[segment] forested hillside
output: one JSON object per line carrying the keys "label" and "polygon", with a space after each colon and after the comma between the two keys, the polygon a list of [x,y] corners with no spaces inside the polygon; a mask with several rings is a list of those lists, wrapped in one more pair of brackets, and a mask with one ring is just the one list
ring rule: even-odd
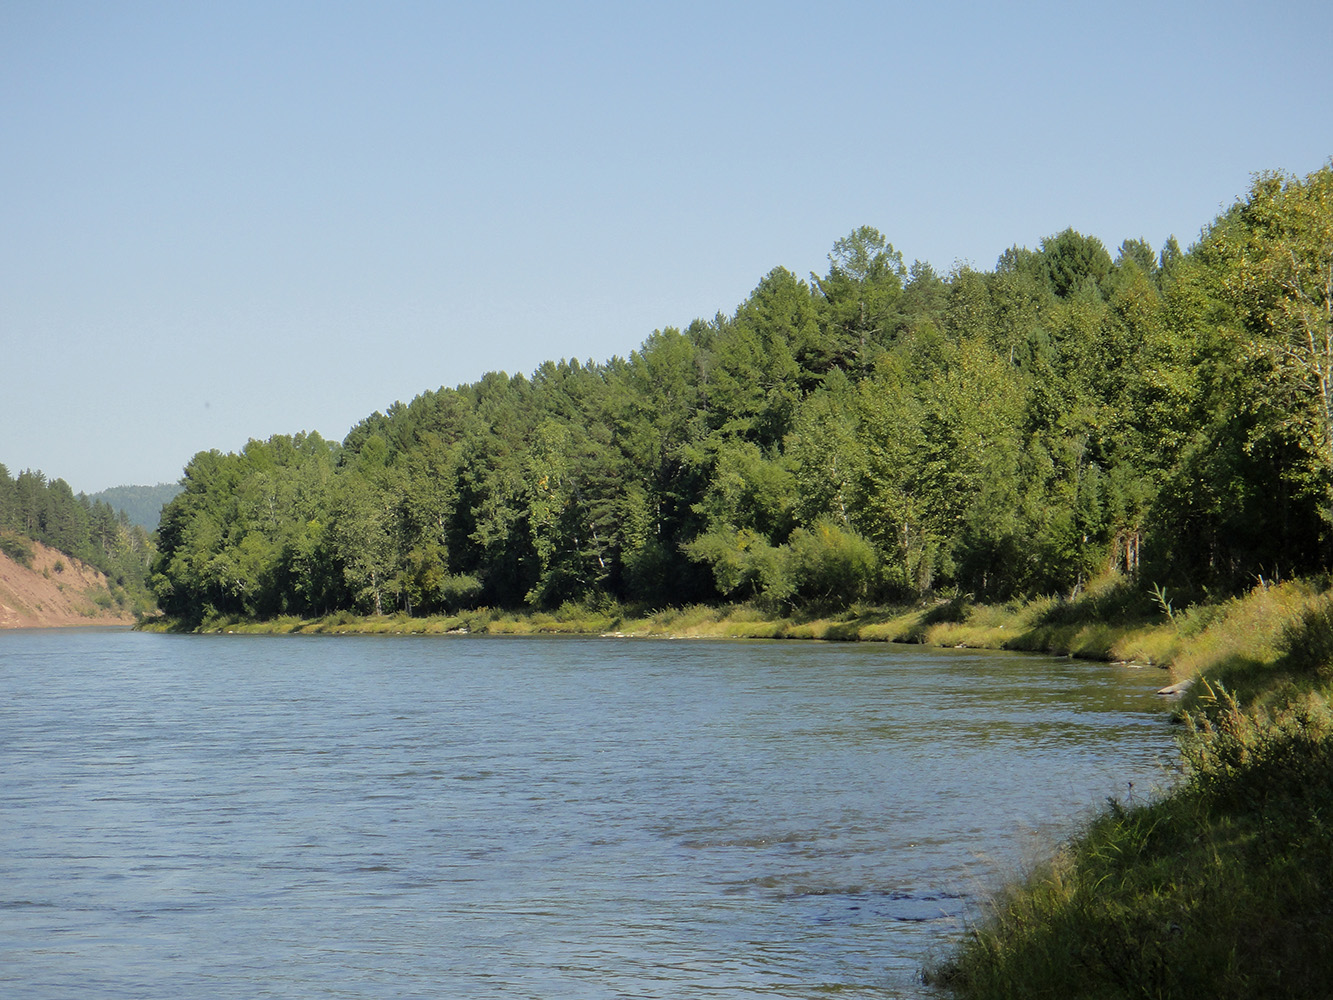
{"label": "forested hillside", "polygon": [[1322,571],[1328,564],[1333,420],[1333,167],[1302,178],[1265,174],[1187,250],[1129,239],[1114,251],[1071,230],[1005,253],[991,271],[910,266],[879,231],[862,227],[834,245],[826,274],[805,280],[778,266],[731,315],[656,332],[625,359],[547,362],[530,377],[490,373],[476,383],[427,393],[364,419],[340,445],[308,433],[251,442],[240,454],[198,453],[186,468],[183,492],[164,509],[154,586],[163,610],[188,623],[214,616],[318,615],[334,611],[434,613],[478,604],[545,607],[609,599],[655,605],[750,599],[776,607],[826,607],[909,598],[950,587],[988,598],[1071,591],[1108,567],[1162,585],[1225,593],[1257,578]]}
{"label": "forested hillside", "polygon": [[138,485],[126,485],[111,487],[88,496],[90,502],[102,501],[118,512],[124,512],[130,524],[140,526],[149,531],[155,531],[159,523],[162,507],[180,492],[179,484],[160,483],[154,486]]}
{"label": "forested hillside", "polygon": [[13,478],[5,466],[0,463],[0,550],[22,565],[30,566],[34,555],[33,540],[85,562],[105,574],[111,598],[124,609],[145,612],[151,609],[152,599],[148,589],[148,575],[156,550],[148,533],[102,501],[75,494],[63,479],[48,480],[41,471],[25,470]]}

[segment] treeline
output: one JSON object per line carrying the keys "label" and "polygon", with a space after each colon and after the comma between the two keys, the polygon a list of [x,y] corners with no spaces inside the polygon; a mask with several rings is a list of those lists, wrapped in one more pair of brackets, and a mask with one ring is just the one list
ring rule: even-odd
{"label": "treeline", "polygon": [[25,470],[12,478],[6,466],[0,463],[0,543],[8,556],[26,564],[33,554],[25,539],[36,540],[85,562],[107,574],[113,594],[146,610],[152,603],[147,581],[156,550],[150,535],[142,527],[130,524],[126,516],[101,500],[91,500],[84,494],[75,495],[64,479],[49,480],[41,471]]}
{"label": "treeline", "polygon": [[480,605],[545,607],[610,599],[653,605],[749,599],[777,607],[825,607],[908,598],[949,587],[989,598],[1071,591],[1107,568],[1164,585],[1227,591],[1263,577],[1316,572],[1328,566],[1333,454],[1333,167],[1302,178],[1266,174],[1187,251],[1128,239],[1113,255],[1097,240],[1070,230],[1004,254],[990,272],[961,267],[944,277],[922,262],[909,266],[881,233],[865,226],[834,245],[827,273],[805,281],[780,266],[769,273],[733,314],[656,332],[626,359],[547,362],[530,377],[490,373],[474,384],[430,392],[366,418],[338,445],[311,433],[252,442],[239,454],[199,453],[186,468],[183,492],[164,510],[154,585],[162,608],[173,617],[317,615],[341,609],[430,613]]}

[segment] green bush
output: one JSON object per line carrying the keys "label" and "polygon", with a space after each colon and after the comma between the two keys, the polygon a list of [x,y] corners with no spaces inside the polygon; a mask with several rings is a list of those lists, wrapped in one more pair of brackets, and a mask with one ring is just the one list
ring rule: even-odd
{"label": "green bush", "polygon": [[1287,804],[1333,786],[1333,713],[1321,696],[1299,693],[1272,715],[1246,713],[1232,694],[1220,687],[1215,689],[1205,681],[1201,709],[1186,716],[1188,731],[1182,742],[1182,752],[1194,790],[1231,809],[1258,808],[1266,811],[1272,804]]}
{"label": "green bush", "polygon": [[1326,596],[1303,609],[1298,616],[1283,627],[1278,643],[1279,649],[1284,653],[1284,665],[1297,673],[1313,674],[1327,681],[1333,674],[1333,599]]}
{"label": "green bush", "polygon": [[871,543],[857,533],[825,520],[820,520],[809,529],[797,527],[784,547],[792,589],[807,603],[819,607],[845,608],[864,598],[869,591],[877,566],[876,553]]}
{"label": "green bush", "polygon": [[782,566],[777,549],[758,533],[749,529],[736,530],[719,529],[702,535],[682,547],[691,560],[708,565],[712,570],[718,594],[741,599],[763,595],[779,599],[786,596],[787,587],[781,573]]}
{"label": "green bush", "polygon": [[474,575],[450,574],[443,577],[438,584],[436,595],[447,612],[456,613],[463,609],[473,608],[482,591],[482,584]]}
{"label": "green bush", "polygon": [[34,551],[30,542],[16,535],[5,533],[0,533],[0,551],[18,563],[26,567],[31,568]]}

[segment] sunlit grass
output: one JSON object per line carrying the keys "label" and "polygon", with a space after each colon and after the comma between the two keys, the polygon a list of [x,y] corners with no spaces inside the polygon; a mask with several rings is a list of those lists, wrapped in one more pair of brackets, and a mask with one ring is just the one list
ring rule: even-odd
{"label": "sunlit grass", "polygon": [[1076,997],[1312,997],[1328,995],[1326,947],[1333,933],[1333,721],[1328,698],[1333,681],[1333,599],[1320,580],[1259,585],[1247,594],[1213,605],[1163,609],[1164,621],[1123,638],[1118,649],[1170,664],[1176,676],[1201,676],[1185,706],[1182,755],[1187,777],[1180,787],[1156,801],[1129,805],[1114,803],[1051,861],[1024,881],[1001,892],[953,956],[930,970],[926,977],[962,998]]}
{"label": "sunlit grass", "polygon": [[1333,720],[1325,698],[1309,694],[1275,712],[1248,712],[1231,696],[1208,685],[1209,702],[1193,714],[1182,746],[1189,777],[1177,791],[1155,802],[1133,805],[1115,803],[1044,867],[994,899],[989,916],[973,929],[953,958],[928,971],[927,978],[964,998],[1075,997],[1311,997],[1327,995],[1327,943],[1333,940],[1333,907],[1329,903],[1333,866]]}
{"label": "sunlit grass", "polygon": [[[481,608],[423,618],[404,615],[362,616],[346,611],[307,621],[285,616],[264,621],[213,619],[198,627],[199,632],[322,632],[346,634],[607,634],[684,637],[788,638],[814,640],[910,642],[941,646],[1007,649],[1141,663],[1170,668],[1177,678],[1202,673],[1233,674],[1243,688],[1243,672],[1272,666],[1283,654],[1283,635],[1318,605],[1333,623],[1333,598],[1325,597],[1322,583],[1311,581],[1259,585],[1248,594],[1218,602],[1161,610],[1148,598],[1142,586],[1108,574],[1073,599],[1052,596],[984,605],[961,596],[900,607],[856,607],[840,613],[782,614],[752,604],[631,609],[613,602],[567,603],[554,610],[532,611]],[[172,622],[156,621],[143,626],[159,630],[174,627]]]}

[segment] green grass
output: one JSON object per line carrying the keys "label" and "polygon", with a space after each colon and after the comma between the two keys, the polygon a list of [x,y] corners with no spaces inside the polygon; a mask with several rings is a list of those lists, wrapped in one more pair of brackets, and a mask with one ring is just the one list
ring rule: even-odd
{"label": "green grass", "polygon": [[[1333,599],[1316,580],[1260,586],[1242,597],[1164,611],[1126,580],[1110,575],[1089,585],[1075,600],[1051,596],[991,605],[978,604],[963,596],[895,607],[854,607],[838,614],[796,613],[781,616],[749,604],[646,609],[608,602],[568,603],[552,611],[525,611],[483,608],[421,619],[404,615],[362,616],[343,611],[318,619],[279,618],[265,621],[213,619],[201,624],[199,631],[223,631],[442,634],[452,632],[487,634],[603,634],[711,638],[782,638],[839,641],[882,641],[1014,650],[1143,663],[1170,669],[1175,679],[1202,673],[1222,677],[1233,691],[1269,685],[1268,672],[1294,642],[1307,645],[1326,632],[1330,637],[1322,656],[1333,656]],[[161,630],[180,626],[158,618],[141,626]],[[1303,637],[1291,639],[1288,630],[1305,626]],[[1248,682],[1246,672],[1259,672]]]}
{"label": "green grass", "polygon": [[1323,699],[1307,699],[1272,716],[1248,714],[1228,697],[1196,716],[1183,745],[1189,776],[1177,791],[1156,802],[1132,806],[1115,803],[1045,867],[994,900],[989,917],[970,933],[954,957],[928,973],[927,980],[950,988],[960,998],[1178,997],[1187,998],[1315,997],[1328,995],[1327,943],[1333,940],[1333,906],[1329,894],[1333,862],[1333,719]]}
{"label": "green grass", "polygon": [[1333,672],[1333,597],[1310,581],[1264,586],[1221,605],[1172,613],[1157,641],[1170,644],[1174,669],[1204,671],[1184,710],[1181,746],[1185,779],[1158,801],[1128,805],[1114,802],[1045,866],[1000,894],[950,958],[927,971],[927,979],[965,1000],[1012,998],[1181,998],[1320,997],[1330,995],[1327,949],[1333,938],[1333,714],[1329,701]]}

